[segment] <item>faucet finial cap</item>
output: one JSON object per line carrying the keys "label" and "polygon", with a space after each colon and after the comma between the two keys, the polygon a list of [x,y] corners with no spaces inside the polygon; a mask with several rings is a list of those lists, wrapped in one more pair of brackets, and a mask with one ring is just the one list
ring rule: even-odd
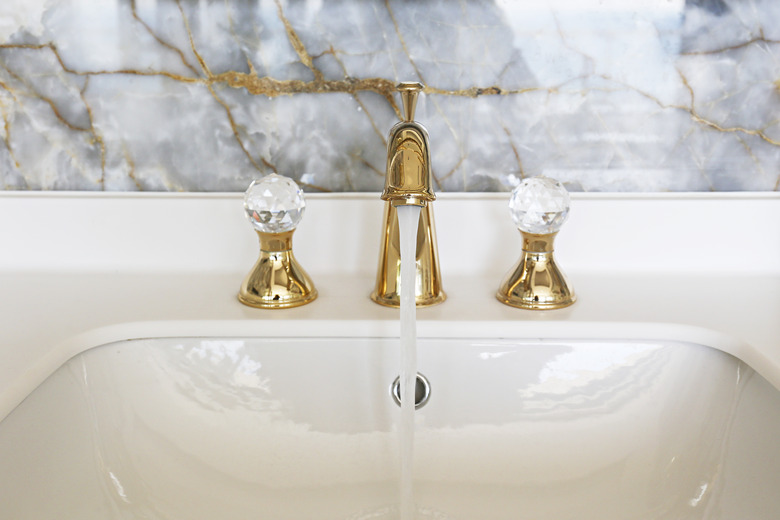
{"label": "faucet finial cap", "polygon": [[413,121],[417,102],[418,94],[425,88],[420,82],[400,82],[396,88],[401,94],[401,98],[403,106],[404,121]]}

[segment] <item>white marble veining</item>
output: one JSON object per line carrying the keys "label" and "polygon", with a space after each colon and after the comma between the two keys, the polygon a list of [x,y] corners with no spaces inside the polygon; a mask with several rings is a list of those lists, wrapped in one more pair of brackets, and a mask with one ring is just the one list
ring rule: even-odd
{"label": "white marble veining", "polygon": [[523,177],[544,174],[558,178],[572,191],[768,191],[780,189],[780,7],[776,0],[590,0],[422,2],[253,0],[214,2],[190,0],[5,0],[0,7],[0,175],[3,189],[243,191],[252,179],[274,171],[293,178],[310,191],[380,191],[385,164],[385,137],[397,117],[397,103],[389,95],[398,80],[421,80],[427,87],[416,116],[430,131],[436,189],[447,191],[507,191]]}

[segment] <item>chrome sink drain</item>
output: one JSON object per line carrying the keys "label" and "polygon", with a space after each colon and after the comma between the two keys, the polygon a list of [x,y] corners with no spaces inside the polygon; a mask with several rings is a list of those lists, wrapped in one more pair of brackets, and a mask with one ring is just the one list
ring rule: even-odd
{"label": "chrome sink drain", "polygon": [[[417,375],[415,389],[415,409],[418,409],[424,406],[429,400],[431,391],[430,384],[426,377],[419,373]],[[390,388],[390,392],[393,399],[398,406],[401,406],[400,389],[400,375],[393,382]]]}

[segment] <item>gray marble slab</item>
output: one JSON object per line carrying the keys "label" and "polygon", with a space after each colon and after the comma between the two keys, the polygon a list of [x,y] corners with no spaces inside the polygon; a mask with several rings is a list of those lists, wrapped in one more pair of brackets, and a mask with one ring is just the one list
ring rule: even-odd
{"label": "gray marble slab", "polygon": [[422,81],[426,86],[416,117],[429,129],[436,189],[444,191],[507,191],[525,176],[545,175],[558,178],[572,191],[770,191],[780,189],[780,2],[773,0],[508,0],[414,1],[277,0],[4,0],[0,7],[0,174],[4,190],[102,190],[243,191],[252,179],[274,171],[292,177],[310,191],[379,191],[383,184],[387,133],[399,116],[393,85],[400,80]]}

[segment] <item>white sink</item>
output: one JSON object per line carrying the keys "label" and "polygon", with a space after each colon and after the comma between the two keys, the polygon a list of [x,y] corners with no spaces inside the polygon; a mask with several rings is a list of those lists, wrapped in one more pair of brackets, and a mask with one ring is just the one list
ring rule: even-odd
{"label": "white sink", "polygon": [[[398,340],[350,338],[220,339],[152,339],[117,342],[86,351],[60,367],[0,424],[0,501],[3,519],[274,519],[381,519],[397,518],[398,472],[396,428],[399,410],[388,393],[398,367]],[[780,392],[741,361],[721,351],[689,343],[604,340],[421,339],[418,368],[431,382],[431,399],[416,415],[415,492],[422,519],[647,519],[768,520],[778,518],[780,500]]]}
{"label": "white sink", "polygon": [[[296,256],[315,281],[320,297],[304,307],[274,312],[243,307],[235,298],[241,281],[257,258],[257,242],[242,213],[241,194],[92,194],[0,192],[0,520],[86,520],[377,519],[398,517],[398,409],[388,394],[398,368],[398,311],[373,304],[368,298],[375,280],[382,206],[377,194],[325,194],[308,196],[306,216],[295,235]],[[623,520],[776,520],[780,514],[780,319],[780,194],[766,194],[573,194],[571,218],[556,240],[556,256],[579,296],[575,306],[548,312],[523,311],[500,304],[494,296],[503,275],[518,259],[521,240],[507,213],[507,194],[441,194],[434,204],[446,303],[418,311],[419,369],[431,381],[431,401],[417,412],[414,486],[423,517],[444,519]]]}

